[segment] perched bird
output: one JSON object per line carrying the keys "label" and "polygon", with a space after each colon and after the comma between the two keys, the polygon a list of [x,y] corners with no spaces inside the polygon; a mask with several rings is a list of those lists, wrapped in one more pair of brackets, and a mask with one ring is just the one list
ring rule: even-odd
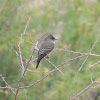
{"label": "perched bird", "polygon": [[45,39],[43,43],[42,43],[38,52],[38,56],[36,68],[37,69],[41,60],[45,57],[49,55],[48,54],[54,49],[54,41],[58,39],[55,39],[52,35],[48,35]]}

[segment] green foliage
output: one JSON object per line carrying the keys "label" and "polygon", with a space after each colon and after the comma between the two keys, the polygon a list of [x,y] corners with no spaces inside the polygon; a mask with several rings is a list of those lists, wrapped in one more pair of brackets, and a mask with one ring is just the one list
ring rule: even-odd
{"label": "green foliage", "polygon": [[[45,31],[49,30],[52,34],[53,31],[57,37],[58,34],[59,38],[57,46],[60,47],[65,47],[69,45],[72,45],[70,49],[76,51],[84,52],[88,53],[97,37],[98,37],[100,30],[99,25],[100,27],[99,18],[100,7],[100,3],[99,1],[91,2],[87,0],[53,0],[46,2],[43,1],[44,4],[40,4],[39,0],[36,6],[35,4],[36,0],[1,0],[0,3],[0,58],[0,74],[7,78],[5,78],[9,85],[13,87],[17,87],[21,76],[21,69],[18,64],[17,61],[17,57],[14,51],[13,52],[9,43],[10,42],[14,48],[14,49],[18,51],[18,44],[20,35],[24,32],[25,26],[27,22],[26,18],[27,16],[27,20],[31,15],[31,20],[29,24],[30,32],[32,36],[33,41],[36,42],[39,37],[43,35]],[[59,71],[55,72],[35,86],[28,89],[24,90],[20,90],[18,94],[18,100],[25,100],[25,92],[24,94],[25,90],[27,95],[29,97],[28,100],[64,100],[69,99],[70,94],[72,96],[76,95],[77,83],[77,79],[78,69],[81,65],[85,58],[84,56],[82,59],[79,59],[75,61],[69,62],[69,65],[66,65],[62,71],[67,75],[64,76],[63,77]],[[90,70],[88,66],[89,66],[99,60],[99,58],[97,57],[89,57],[89,58],[83,67],[79,75],[79,91],[80,91],[86,87],[91,83],[89,71]],[[50,61],[56,65],[58,65],[67,60],[75,57],[80,55],[61,51],[54,51],[51,55],[49,59]],[[31,48],[32,50],[35,46],[25,41],[30,41],[28,29],[27,28],[25,35],[23,36],[23,40],[21,43],[21,48],[23,60],[24,61],[29,58],[32,51],[26,48]],[[35,73],[27,72],[25,76],[21,85],[22,86],[31,84],[40,79],[48,73]],[[36,63],[32,63],[28,68],[35,71],[49,71],[53,69],[54,67],[49,64],[44,59],[40,64],[39,69],[35,70]],[[14,95],[7,89],[0,89],[0,100],[14,100]],[[91,69],[91,72],[93,76],[93,80],[97,80],[100,81],[99,72],[100,68],[98,64],[95,67]],[[100,47],[99,49],[100,43],[99,45],[100,39],[99,41],[96,45],[94,51],[93,49],[93,53],[98,54],[100,54]],[[0,86],[5,86],[5,85],[1,78],[0,79]],[[80,100],[86,100],[84,95],[82,95],[82,99]],[[61,24],[60,28],[59,24]],[[35,57],[38,55],[34,55]],[[60,31],[61,28],[61,33]]]}

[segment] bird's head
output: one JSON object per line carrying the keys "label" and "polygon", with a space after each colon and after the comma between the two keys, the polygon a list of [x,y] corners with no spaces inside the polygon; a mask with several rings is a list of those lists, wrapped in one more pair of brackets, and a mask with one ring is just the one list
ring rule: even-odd
{"label": "bird's head", "polygon": [[52,35],[48,35],[45,39],[45,41],[53,41],[58,40]]}

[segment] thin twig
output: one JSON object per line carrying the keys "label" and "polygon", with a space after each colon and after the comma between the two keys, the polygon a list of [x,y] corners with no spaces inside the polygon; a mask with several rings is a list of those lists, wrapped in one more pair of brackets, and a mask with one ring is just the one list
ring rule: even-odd
{"label": "thin twig", "polygon": [[62,71],[58,68],[55,66],[57,65],[55,65],[49,60],[45,58],[49,63],[53,66],[63,75],[64,75]]}
{"label": "thin twig", "polygon": [[[43,80],[51,74],[56,71],[58,70],[56,68],[51,71],[45,76],[39,80],[38,80],[32,84],[28,85],[29,86],[20,87],[20,89],[27,88],[29,88],[37,84]],[[58,68],[64,65],[70,63],[68,62],[73,61],[83,57],[84,56],[80,56],[73,58],[67,61],[66,61],[56,67]]]}
{"label": "thin twig", "polygon": [[15,100],[17,100],[17,95],[20,88],[21,83],[26,71],[27,71],[28,65],[29,67],[29,62],[31,61],[32,57],[33,54],[35,49],[33,49],[31,56],[28,62],[27,63],[25,70],[24,69],[24,65],[23,64],[21,52],[20,48],[20,44],[22,39],[23,34],[24,35],[29,24],[29,22],[31,18],[31,16],[27,22],[26,26],[25,27],[24,33],[22,34],[21,35],[20,40],[18,45],[20,58],[21,62],[22,70],[22,75],[19,81],[18,88],[17,88],[15,96]]}
{"label": "thin twig", "polygon": [[[0,74],[0,76],[7,86],[5,87],[7,87],[11,90],[14,95],[15,95],[15,92],[14,92],[12,87],[9,85],[8,84],[5,80],[3,76]],[[1,88],[3,88],[2,86]]]}
{"label": "thin twig", "polygon": [[80,95],[87,90],[93,85],[97,83],[98,84],[100,84],[100,82],[96,81],[95,81],[92,83],[80,92],[78,93],[76,94],[78,95],[76,95],[69,100],[74,100],[76,98]]}
{"label": "thin twig", "polygon": [[[78,71],[77,81],[77,85],[76,96],[78,92],[79,81],[78,83],[79,77],[79,75],[80,71],[87,60],[89,56],[88,54],[81,66]],[[91,49],[90,50],[89,54],[91,54],[91,53],[94,48],[100,37],[100,34],[94,43]]]}

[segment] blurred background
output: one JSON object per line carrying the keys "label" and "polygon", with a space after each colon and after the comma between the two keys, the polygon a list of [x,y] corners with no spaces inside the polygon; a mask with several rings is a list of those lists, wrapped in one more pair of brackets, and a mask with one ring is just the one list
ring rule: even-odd
{"label": "blurred background", "polygon": [[[19,80],[21,76],[22,71],[18,64],[16,55],[12,49],[9,43],[10,42],[14,48],[14,49],[18,51],[18,44],[20,35],[24,32],[25,26],[27,22],[26,17],[28,20],[31,15],[31,19],[29,25],[31,35],[34,42],[35,42],[46,32],[54,35],[58,40],[56,43],[56,48],[63,48],[72,45],[66,49],[71,50],[78,52],[82,52],[89,53],[92,46],[100,33],[100,0],[0,0],[0,72],[8,83],[11,86],[16,88],[18,86]],[[27,100],[68,100],[70,96],[76,96],[78,70],[82,64],[86,57],[84,57],[71,62],[70,61],[68,66],[66,65],[61,71],[66,75],[64,76],[58,71],[53,73],[44,80],[37,84],[33,87],[26,89]],[[80,72],[79,77],[79,91],[83,90],[86,87],[91,84],[90,75],[90,70],[89,66],[99,60],[99,57],[90,56],[84,65]],[[63,62],[75,57],[79,56],[79,54],[73,54],[69,52],[65,51],[54,51],[50,56],[49,60],[54,64],[57,65],[61,64]],[[21,50],[24,63],[25,59],[29,59],[31,53],[34,45],[25,41],[30,41],[28,28],[25,34],[21,43]],[[96,88],[91,88],[79,96],[79,100],[100,100],[100,85]],[[35,73],[27,72],[23,80],[23,84],[20,86],[28,85],[33,83],[40,79],[48,73]],[[30,64],[28,69],[36,71],[49,71],[55,68],[44,59],[40,64],[39,68],[35,70],[36,62]],[[14,100],[14,96],[12,92],[8,89],[0,89],[0,100]],[[92,77],[94,81],[96,80],[100,81],[100,64],[97,64],[95,67],[91,68]],[[92,53],[96,54],[100,54],[100,39],[96,45],[92,52]],[[26,100],[25,94],[24,90],[20,90],[18,94],[18,100]],[[0,78],[0,86],[6,86],[1,77]],[[38,55],[36,50],[34,57]]]}

